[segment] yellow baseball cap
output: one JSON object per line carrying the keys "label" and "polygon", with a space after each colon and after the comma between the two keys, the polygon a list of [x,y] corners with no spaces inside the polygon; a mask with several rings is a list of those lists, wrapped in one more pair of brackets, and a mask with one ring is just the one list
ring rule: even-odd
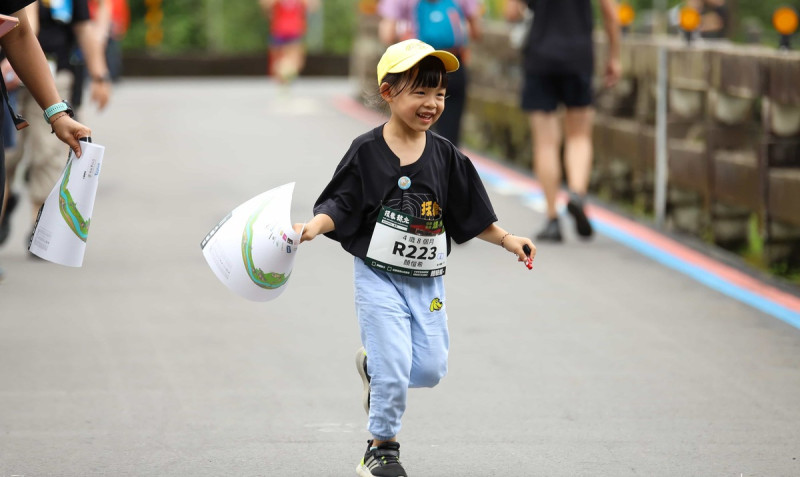
{"label": "yellow baseball cap", "polygon": [[446,72],[452,72],[457,70],[460,65],[458,59],[452,54],[443,50],[436,50],[431,46],[417,39],[410,39],[389,46],[381,58],[377,66],[377,76],[379,86],[386,74],[402,72],[409,70],[421,60],[428,56],[434,56],[438,58],[443,62]]}

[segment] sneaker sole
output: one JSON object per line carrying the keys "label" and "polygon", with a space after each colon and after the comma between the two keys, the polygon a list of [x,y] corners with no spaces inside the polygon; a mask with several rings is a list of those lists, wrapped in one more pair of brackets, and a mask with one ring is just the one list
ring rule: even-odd
{"label": "sneaker sole", "polygon": [[[363,386],[362,399],[362,403],[366,413],[369,414],[370,384],[369,378],[366,373],[364,364],[366,357],[365,350],[362,346],[357,352],[356,357],[356,364],[359,375],[361,377]],[[365,475],[373,475],[370,473]]]}
{"label": "sneaker sole", "polygon": [[544,242],[559,243],[563,242],[563,236],[559,235],[560,236],[539,235],[541,234],[534,236],[534,240],[538,242]]}
{"label": "sneaker sole", "polygon": [[582,237],[591,237],[593,233],[592,225],[582,209],[571,202],[567,203],[567,210],[573,217],[576,223],[577,233]]}
{"label": "sneaker sole", "polygon": [[356,469],[356,472],[359,477],[374,477],[370,470],[362,464],[359,464]]}
{"label": "sneaker sole", "polygon": [[366,466],[362,464],[359,464],[356,469],[356,472],[359,477],[374,477],[374,476]]}

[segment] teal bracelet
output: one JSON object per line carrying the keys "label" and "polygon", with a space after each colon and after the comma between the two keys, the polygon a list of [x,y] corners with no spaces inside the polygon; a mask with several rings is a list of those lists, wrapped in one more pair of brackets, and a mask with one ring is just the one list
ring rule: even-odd
{"label": "teal bracelet", "polygon": [[66,101],[61,101],[50,106],[44,110],[44,117],[45,121],[49,124],[50,122],[50,118],[56,114],[60,112],[67,111],[68,113],[72,110],[69,105]]}

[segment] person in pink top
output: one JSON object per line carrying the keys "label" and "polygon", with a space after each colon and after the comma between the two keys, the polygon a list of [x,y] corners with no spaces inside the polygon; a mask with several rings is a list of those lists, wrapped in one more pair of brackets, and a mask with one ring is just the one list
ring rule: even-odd
{"label": "person in pink top", "polygon": [[277,77],[280,82],[285,84],[290,82],[300,73],[305,63],[305,51],[304,38],[306,31],[306,16],[308,12],[315,9],[317,5],[316,0],[259,0],[264,15],[270,22],[269,57],[269,73]]}
{"label": "person in pink top", "polygon": [[381,20],[379,27],[379,38],[386,46],[411,38],[417,38],[439,50],[445,50],[455,55],[462,66],[456,71],[448,74],[448,90],[447,107],[435,126],[435,131],[458,147],[460,145],[461,121],[466,101],[468,77],[467,67],[469,62],[468,39],[478,40],[482,33],[481,25],[482,7],[479,0],[380,0],[378,10]]}

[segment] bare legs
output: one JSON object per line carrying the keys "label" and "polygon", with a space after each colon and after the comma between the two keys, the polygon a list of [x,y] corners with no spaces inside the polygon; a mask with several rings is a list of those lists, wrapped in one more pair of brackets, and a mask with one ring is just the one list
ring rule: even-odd
{"label": "bare legs", "polygon": [[530,117],[532,131],[534,159],[533,163],[534,173],[542,186],[547,204],[547,215],[550,220],[557,217],[555,203],[561,179],[560,155],[561,135],[561,129],[557,113],[533,112]]}
{"label": "bare legs", "polygon": [[566,139],[565,146],[565,159],[567,172],[568,189],[583,197],[587,192],[593,157],[592,131],[594,112],[592,108],[580,108],[578,109],[568,109],[565,114],[564,121],[564,127]]}
{"label": "bare legs", "polygon": [[[541,112],[537,111],[530,114],[534,158],[533,165],[534,172],[543,189],[547,205],[547,215],[550,222],[557,220],[556,200],[561,182],[561,172],[560,153],[562,138],[561,118],[558,112]],[[592,138],[592,130],[594,111],[590,106],[585,108],[568,108],[564,114],[563,123],[565,161],[568,189],[580,198],[586,194],[591,171],[593,155]],[[591,227],[587,229],[585,216],[575,218],[581,223],[580,236],[591,236]],[[560,231],[552,230],[550,234],[541,235],[537,238],[561,241]],[[574,206],[569,210],[575,216]],[[583,215],[581,203],[579,214]],[[557,223],[549,228],[557,227]]]}
{"label": "bare legs", "polygon": [[272,48],[273,62],[273,72],[279,81],[284,84],[289,83],[297,77],[304,66],[305,62],[305,47],[302,41],[298,41],[279,46]]}

